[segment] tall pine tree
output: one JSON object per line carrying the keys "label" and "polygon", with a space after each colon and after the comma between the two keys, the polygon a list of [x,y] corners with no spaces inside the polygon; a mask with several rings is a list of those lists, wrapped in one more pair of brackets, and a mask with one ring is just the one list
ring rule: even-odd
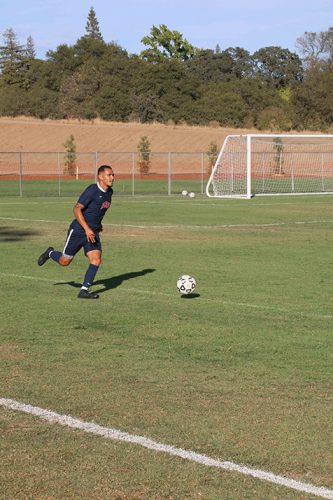
{"label": "tall pine tree", "polygon": [[36,58],[36,53],[35,49],[34,42],[33,38],[30,36],[28,36],[26,46],[26,56],[28,60],[32,60]]}
{"label": "tall pine tree", "polygon": [[24,74],[26,70],[26,48],[18,42],[16,35],[12,28],[8,28],[3,34],[4,45],[0,46],[0,67],[4,81],[9,84],[21,83],[24,78]]}
{"label": "tall pine tree", "polygon": [[99,25],[95,11],[93,7],[91,7],[89,11],[86,26],[86,36],[97,40],[103,41],[103,38],[100,30]]}

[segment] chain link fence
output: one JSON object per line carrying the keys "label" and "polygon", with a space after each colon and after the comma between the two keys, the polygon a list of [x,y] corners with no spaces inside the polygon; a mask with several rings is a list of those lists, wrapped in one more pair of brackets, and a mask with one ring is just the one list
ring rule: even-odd
{"label": "chain link fence", "polygon": [[191,191],[203,194],[210,174],[212,161],[211,157],[207,153],[173,152],[149,152],[148,157],[139,152],[107,152],[77,153],[71,154],[64,152],[0,152],[0,194],[4,196],[76,196],[88,183],[96,181],[97,168],[103,164],[111,164],[116,175],[114,188],[116,194],[130,195],[149,194],[161,194],[170,195],[179,193],[183,190]]}

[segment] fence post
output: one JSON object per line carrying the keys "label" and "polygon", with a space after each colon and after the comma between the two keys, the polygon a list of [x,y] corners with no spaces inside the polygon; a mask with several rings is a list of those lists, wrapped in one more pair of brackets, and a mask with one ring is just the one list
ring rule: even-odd
{"label": "fence post", "polygon": [[204,192],[204,154],[202,151],[201,156],[201,194],[205,193]]}
{"label": "fence post", "polygon": [[294,171],[294,167],[292,163],[291,172],[291,191],[294,192],[295,190],[295,186]]}
{"label": "fence post", "polygon": [[135,154],[133,151],[132,156],[132,196],[134,196],[135,192]]}
{"label": "fence post", "polygon": [[97,181],[97,173],[98,157],[98,152],[95,152],[95,160],[94,175],[94,180],[96,184]]}
{"label": "fence post", "polygon": [[23,171],[22,158],[22,154],[23,153],[19,152],[19,182],[20,196],[24,195],[23,194],[23,187],[22,183]]}
{"label": "fence post", "polygon": [[60,162],[60,155],[58,151],[57,155],[57,159],[58,173],[58,195],[60,198],[61,194],[61,179]]}
{"label": "fence post", "polygon": [[171,152],[169,152],[168,155],[168,195],[171,195]]}

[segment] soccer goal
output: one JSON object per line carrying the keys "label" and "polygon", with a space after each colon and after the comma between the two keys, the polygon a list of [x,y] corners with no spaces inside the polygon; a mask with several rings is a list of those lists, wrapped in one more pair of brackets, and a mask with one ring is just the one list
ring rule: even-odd
{"label": "soccer goal", "polygon": [[279,134],[251,134],[247,135],[231,135],[227,136],[217,158],[206,187],[206,194],[210,197],[231,197],[250,198],[255,195],[329,194],[333,194],[333,135]]}

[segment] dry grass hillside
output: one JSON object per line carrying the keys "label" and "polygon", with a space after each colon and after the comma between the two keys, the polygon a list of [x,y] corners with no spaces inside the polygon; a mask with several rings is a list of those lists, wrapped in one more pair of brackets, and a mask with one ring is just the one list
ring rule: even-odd
{"label": "dry grass hillside", "polygon": [[234,133],[248,133],[250,130],[178,125],[149,124],[104,122],[99,120],[92,121],[40,120],[26,117],[12,118],[0,117],[0,152],[24,151],[29,152],[51,152],[64,151],[64,143],[72,133],[74,137],[78,152],[113,151],[135,151],[142,136],[147,136],[151,146],[151,150],[155,152],[206,152],[211,141],[215,141],[220,148],[226,135]]}

